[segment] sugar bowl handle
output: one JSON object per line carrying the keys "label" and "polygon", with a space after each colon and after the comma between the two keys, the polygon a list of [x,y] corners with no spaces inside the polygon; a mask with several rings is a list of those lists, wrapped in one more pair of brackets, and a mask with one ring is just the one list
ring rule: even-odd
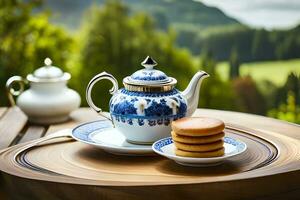
{"label": "sugar bowl handle", "polygon": [[86,98],[88,105],[98,113],[100,114],[106,118],[109,119],[108,117],[102,114],[101,114],[102,110],[102,109],[96,106],[93,101],[91,97],[92,87],[93,89],[94,84],[101,80],[106,79],[112,82],[113,86],[109,91],[112,95],[116,93],[118,90],[118,83],[116,79],[110,74],[105,72],[101,72],[103,73],[98,74],[92,78],[87,87],[86,92]]}
{"label": "sugar bowl handle", "polygon": [[[26,82],[27,84],[27,80],[22,78],[21,76],[14,76],[10,78],[9,78],[6,83],[6,86],[8,98],[11,105],[11,106],[15,106],[16,104],[14,98],[14,96],[19,96],[24,90],[24,86]],[[12,87],[16,84],[20,85],[18,90],[16,90]]]}

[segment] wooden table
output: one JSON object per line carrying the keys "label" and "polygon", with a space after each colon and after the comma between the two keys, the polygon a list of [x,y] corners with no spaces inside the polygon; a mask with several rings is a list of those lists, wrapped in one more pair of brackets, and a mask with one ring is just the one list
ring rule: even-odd
{"label": "wooden table", "polygon": [[64,123],[59,124],[47,125],[40,125],[32,124],[28,121],[27,117],[18,107],[6,108],[1,107],[0,110],[0,150],[16,144],[22,143],[39,138],[61,129],[66,128],[72,128],[78,124],[99,118],[99,116],[93,111],[88,108],[81,108],[71,114],[70,120]]}
{"label": "wooden table", "polygon": [[[70,120],[64,123],[59,124],[47,125],[41,125],[31,124],[28,120],[27,116],[17,107],[5,108],[7,107],[0,107],[0,150],[18,144],[30,141],[47,135],[64,128],[71,128],[81,123],[97,119],[99,116],[95,112],[88,108],[81,108],[71,114]],[[4,199],[7,198],[6,193],[1,186],[3,181],[0,181],[0,199]]]}
{"label": "wooden table", "polygon": [[[52,133],[58,130],[66,128],[72,128],[78,124],[100,118],[97,114],[88,108],[81,108],[71,114],[70,120],[64,123],[47,126],[36,125],[28,123],[27,118],[16,106],[12,108],[0,108],[0,150],[13,145],[30,141]],[[248,191],[236,191],[233,199],[242,199],[256,191],[260,199],[281,199],[285,197],[288,199],[295,199],[300,198],[300,167],[299,160],[295,160],[295,162],[291,163],[285,168],[278,168],[278,176],[267,175],[264,180],[260,179],[256,179],[258,184],[268,183],[271,185],[260,185],[252,192],[250,187]],[[223,111],[204,109],[198,109],[195,114],[198,116],[209,116],[219,118],[223,120],[227,123],[234,123],[242,126],[264,131],[278,133],[282,134],[279,138],[285,139],[290,138],[298,144],[300,140],[300,126],[286,122],[260,116],[242,113]],[[269,191],[268,196],[263,197],[262,195],[264,191]],[[5,195],[4,190],[0,195],[0,199],[4,199]],[[252,180],[245,180],[243,184],[253,183]],[[300,151],[293,157],[299,157]],[[274,195],[270,195],[270,191],[274,191]],[[282,182],[282,186],[277,184],[278,182]],[[219,188],[215,188],[217,189],[223,191]]]}

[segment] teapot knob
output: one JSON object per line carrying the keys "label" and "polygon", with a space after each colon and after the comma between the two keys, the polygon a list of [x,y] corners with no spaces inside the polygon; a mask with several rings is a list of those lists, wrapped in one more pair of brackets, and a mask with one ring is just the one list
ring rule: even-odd
{"label": "teapot knob", "polygon": [[52,64],[52,60],[51,59],[47,57],[46,59],[45,57],[44,64],[47,66],[51,66]]}
{"label": "teapot knob", "polygon": [[157,65],[157,63],[154,59],[149,56],[147,56],[143,62],[140,64],[143,66],[147,69],[149,70],[153,69],[153,67]]}

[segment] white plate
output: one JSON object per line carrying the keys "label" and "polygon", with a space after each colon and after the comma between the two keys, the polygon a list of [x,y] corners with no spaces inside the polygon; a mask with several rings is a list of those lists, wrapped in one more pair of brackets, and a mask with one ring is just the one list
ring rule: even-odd
{"label": "white plate", "polygon": [[111,122],[107,120],[101,120],[99,121],[89,122],[81,125],[77,127],[72,130],[72,136],[74,139],[84,143],[89,144],[102,149],[110,153],[120,155],[128,155],[132,156],[143,155],[153,155],[154,153],[150,145],[140,145],[128,143],[125,138],[123,134],[113,127]]}
{"label": "white plate", "polygon": [[224,139],[224,143],[225,153],[224,155],[219,157],[203,158],[199,158],[187,157],[177,156],[175,153],[175,146],[173,142],[171,137],[166,138],[159,140],[152,145],[152,149],[157,153],[172,160],[173,160],[179,164],[187,166],[193,166],[197,167],[202,166],[213,166],[221,164],[222,162],[231,157],[236,156],[242,153],[247,149],[247,145],[243,142],[230,137],[225,136]]}

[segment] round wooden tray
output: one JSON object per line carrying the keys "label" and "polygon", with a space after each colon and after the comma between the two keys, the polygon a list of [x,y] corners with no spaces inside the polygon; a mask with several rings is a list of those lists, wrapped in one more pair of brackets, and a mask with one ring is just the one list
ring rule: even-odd
{"label": "round wooden tray", "polygon": [[134,185],[155,184],[176,184],[188,182],[214,182],[216,178],[226,180],[228,179],[228,175],[239,174],[243,172],[248,172],[256,170],[269,164],[277,158],[278,152],[276,146],[260,137],[252,134],[259,132],[253,130],[250,132],[238,129],[232,126],[225,131],[227,136],[234,137],[243,141],[247,144],[248,148],[244,154],[235,158],[228,160],[220,166],[203,168],[199,168],[183,167],[170,160],[159,156],[145,157],[134,157],[113,155],[88,145],[83,144],[79,142],[71,142],[54,144],[43,146],[39,146],[32,149],[29,149],[20,155],[19,162],[31,166],[47,171],[53,172],[57,174],[84,179],[99,181],[100,184],[107,184],[117,182],[121,185],[128,184]]}
{"label": "round wooden tray", "polygon": [[[273,199],[281,195],[294,197],[294,195],[300,193],[300,185],[297,180],[300,176],[299,170],[300,166],[300,127],[267,118],[243,114],[234,120],[235,113],[212,111],[207,111],[196,115],[214,116],[223,119],[226,123],[226,135],[242,140],[247,144],[248,148],[243,154],[227,161],[220,166],[203,168],[183,167],[170,160],[159,156],[141,157],[119,156],[110,154],[82,143],[61,139],[51,141],[46,144],[28,149],[15,158],[16,153],[26,144],[14,146],[0,154],[0,169],[5,172],[9,184],[23,192],[23,197],[33,198],[32,195],[46,195],[50,198],[62,198],[66,197],[74,199],[100,197],[107,199],[138,199],[142,198],[149,199],[157,198],[176,199],[184,198],[189,199],[223,198],[234,199],[247,198],[251,199],[261,197]],[[250,126],[254,123],[253,119],[260,123],[264,120],[264,126],[259,125],[255,128],[244,128],[246,121],[251,120]],[[282,128],[286,129],[286,135],[282,134]],[[297,130],[299,135],[293,133]],[[240,123],[236,126],[233,122]]]}

